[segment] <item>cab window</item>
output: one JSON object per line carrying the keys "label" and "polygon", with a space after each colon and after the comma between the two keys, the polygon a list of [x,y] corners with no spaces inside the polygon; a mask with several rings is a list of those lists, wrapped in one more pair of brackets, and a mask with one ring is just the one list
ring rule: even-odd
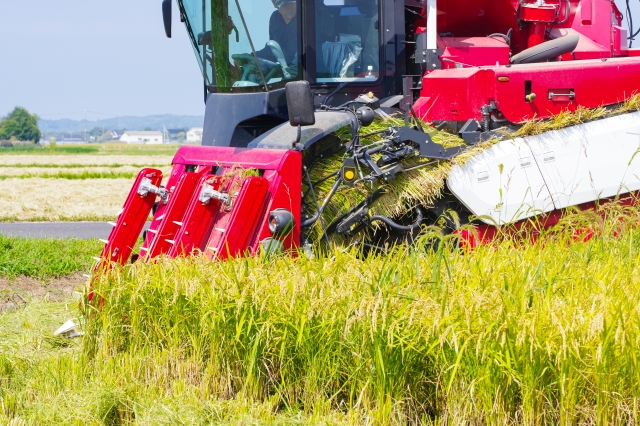
{"label": "cab window", "polygon": [[218,92],[249,91],[262,91],[282,87],[289,80],[299,79],[302,73],[299,65],[300,27],[300,0],[177,0],[207,85],[215,87]]}
{"label": "cab window", "polygon": [[374,81],[378,79],[380,72],[379,0],[315,0],[316,48],[316,74],[318,83],[324,83],[354,81]]}

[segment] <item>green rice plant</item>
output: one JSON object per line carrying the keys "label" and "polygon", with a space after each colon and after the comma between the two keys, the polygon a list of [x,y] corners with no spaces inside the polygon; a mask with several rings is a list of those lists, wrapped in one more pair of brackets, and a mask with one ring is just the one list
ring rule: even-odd
{"label": "green rice plant", "polygon": [[[640,295],[638,208],[607,204],[599,207],[598,214],[569,212],[558,227],[534,235],[503,228],[497,241],[473,250],[462,248],[454,236],[444,237],[436,247],[420,240],[415,246],[396,248],[387,256],[377,253],[366,256],[354,248],[312,258],[283,256],[247,258],[211,263],[204,258],[160,259],[152,264],[138,263],[114,270],[92,283],[100,307],[87,306],[83,341],[63,343],[47,336],[66,319],[79,316],[75,302],[67,305],[35,302],[21,310],[0,315],[0,422],[23,421],[27,424],[431,424],[436,425],[481,424],[636,424],[640,382],[640,309],[637,302]],[[595,237],[583,242],[587,230]]]}
{"label": "green rice plant", "polygon": [[63,145],[59,145],[54,149],[55,153],[76,154],[90,154],[99,152],[99,147],[89,146],[81,146]]}
{"label": "green rice plant", "polygon": [[41,147],[31,142],[15,142],[10,146],[4,146],[0,147],[0,153],[18,152],[23,153],[39,150],[41,150]]}
{"label": "green rice plant", "polygon": [[41,279],[58,278],[80,271],[88,271],[93,261],[92,256],[97,256],[102,248],[102,244],[99,240],[61,239],[44,239],[11,237],[0,235],[0,277],[14,278],[18,276],[23,276]]}
{"label": "green rice plant", "polygon": [[[636,273],[640,260],[637,209],[604,206],[600,216],[572,212],[557,229],[542,232],[534,243],[523,243],[506,232],[494,243],[471,251],[458,248],[455,237],[446,237],[437,249],[397,247],[388,255],[372,254],[365,257],[355,249],[335,252],[333,256],[248,258],[211,263],[204,258],[160,259],[152,264],[135,264],[100,278],[93,287],[105,304],[90,312],[83,353],[97,377],[117,375],[125,368],[127,381],[165,392],[181,382],[197,388],[203,399],[247,398],[251,401],[272,403],[275,411],[301,411],[307,416],[330,415],[337,410],[354,414],[356,424],[371,420],[384,424],[517,424],[636,423],[640,381],[638,365],[640,275]],[[574,238],[587,228],[598,236],[586,242]]]}

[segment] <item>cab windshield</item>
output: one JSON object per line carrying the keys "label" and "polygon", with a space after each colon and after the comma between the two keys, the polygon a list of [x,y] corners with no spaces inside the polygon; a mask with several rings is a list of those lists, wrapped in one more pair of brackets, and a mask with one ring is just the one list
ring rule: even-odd
{"label": "cab windshield", "polygon": [[300,26],[299,9],[299,0],[179,0],[178,2],[207,85],[215,87],[218,92],[249,91],[261,91],[283,86],[289,80],[298,79],[301,72],[299,65]]}
{"label": "cab windshield", "polygon": [[310,83],[327,84],[351,81],[369,83],[375,82],[381,77],[379,5],[379,0],[305,0],[305,12],[314,17],[314,28],[303,34],[301,30],[301,0],[178,0],[179,7],[193,45],[207,85],[220,92],[266,91],[282,87],[288,81],[302,78],[301,49],[303,37],[308,48],[307,59],[314,54],[315,69],[309,70],[309,76],[316,79]]}

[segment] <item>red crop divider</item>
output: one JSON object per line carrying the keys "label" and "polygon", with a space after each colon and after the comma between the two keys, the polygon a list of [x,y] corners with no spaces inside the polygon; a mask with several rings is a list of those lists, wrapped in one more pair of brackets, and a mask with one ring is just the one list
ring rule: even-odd
{"label": "red crop divider", "polygon": [[162,173],[159,169],[145,168],[140,171],[136,180],[126,200],[122,211],[118,217],[116,222],[109,236],[101,255],[102,262],[114,262],[122,264],[126,263],[130,256],[138,237],[142,231],[156,199],[156,193],[149,192],[144,195],[138,194],[144,179],[148,179],[152,185],[158,187],[162,180]]}
{"label": "red crop divider", "polygon": [[151,243],[145,251],[144,255],[147,260],[162,254],[166,254],[172,247],[174,243],[173,239],[178,231],[185,212],[200,179],[208,170],[204,169],[200,172],[185,172],[179,178],[177,183],[170,194],[168,203],[159,216],[154,217],[154,220],[161,222],[154,234]]}
{"label": "red crop divider", "polygon": [[202,176],[189,205],[186,210],[181,226],[175,237],[175,243],[167,254],[171,257],[190,254],[195,250],[203,251],[205,243],[210,235],[213,224],[221,204],[220,200],[213,198],[204,203],[199,199],[205,185],[209,185],[213,190],[218,191],[227,183],[225,179],[218,176],[207,175]]}
{"label": "red crop divider", "polygon": [[214,259],[223,259],[244,254],[251,251],[251,241],[256,233],[256,229],[264,213],[264,207],[269,186],[268,180],[263,177],[248,177],[243,180],[241,188],[230,210],[222,209],[217,217],[205,251],[207,257]]}
{"label": "red crop divider", "polygon": [[[246,251],[251,254],[257,254],[260,249],[260,242],[272,238],[268,225],[269,212],[278,209],[286,209],[293,214],[295,224],[292,230],[287,236],[280,238],[284,251],[290,251],[300,245],[300,225],[302,180],[302,153],[295,150],[285,150],[250,148],[186,146],[179,149],[173,160],[174,168],[180,170],[192,166],[212,169],[212,173],[221,175],[234,174],[233,171],[239,169],[252,169],[258,171],[259,175],[269,183],[263,206],[259,210],[256,206],[251,208],[254,229],[248,231],[249,239],[241,249],[236,248],[234,228],[246,226],[242,215],[233,218],[222,208],[215,219],[215,225],[206,239],[207,243],[200,248],[210,257],[214,257],[208,247],[212,247],[219,250],[219,257],[225,257],[227,253],[242,254]],[[219,246],[213,236],[222,237],[221,233],[214,228],[230,230],[224,246]],[[241,202],[239,194],[234,203]],[[182,253],[190,254],[185,249]],[[244,234],[238,237],[244,239]],[[235,194],[228,194],[233,198]],[[227,187],[235,184],[229,183]]]}
{"label": "red crop divider", "polygon": [[[273,237],[268,228],[269,212],[276,209],[286,209],[292,213],[295,224],[288,236],[278,237],[284,250],[293,249],[300,244],[301,187],[302,177],[302,154],[294,150],[285,150],[215,147],[190,147],[180,147],[173,160],[173,167],[165,188],[160,187],[160,178],[152,182],[157,188],[145,198],[145,208],[135,226],[121,232],[128,243],[126,253],[120,247],[118,260],[121,264],[126,262],[158,195],[160,199],[140,253],[141,259],[147,260],[162,254],[172,257],[191,254],[198,251],[206,252],[210,258],[217,258],[258,253],[261,242]],[[256,170],[258,175],[242,179],[242,170]],[[140,177],[130,195],[136,193],[140,183]],[[210,195],[204,196],[202,191],[206,184]],[[151,172],[161,176],[160,171],[153,169],[144,169]],[[211,253],[210,246],[217,253]],[[200,200],[202,194],[205,201]]]}
{"label": "red crop divider", "polygon": [[[169,194],[174,190],[180,178],[186,171],[184,165],[174,165],[164,185]],[[145,252],[152,242],[155,234],[162,221],[153,220],[150,225],[141,249],[141,252]],[[168,199],[159,201],[154,212],[154,218],[161,217],[164,213],[165,208],[167,207]]]}

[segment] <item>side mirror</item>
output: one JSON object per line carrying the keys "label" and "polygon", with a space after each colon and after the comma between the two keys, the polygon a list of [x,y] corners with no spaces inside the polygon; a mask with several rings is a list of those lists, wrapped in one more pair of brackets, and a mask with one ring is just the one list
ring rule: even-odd
{"label": "side mirror", "polygon": [[294,81],[286,84],[285,88],[289,117],[290,126],[307,126],[315,124],[315,108],[309,82],[305,81]]}
{"label": "side mirror", "polygon": [[172,34],[172,5],[171,0],[163,0],[162,5],[162,9],[164,25],[165,33],[168,38],[171,38]]}

